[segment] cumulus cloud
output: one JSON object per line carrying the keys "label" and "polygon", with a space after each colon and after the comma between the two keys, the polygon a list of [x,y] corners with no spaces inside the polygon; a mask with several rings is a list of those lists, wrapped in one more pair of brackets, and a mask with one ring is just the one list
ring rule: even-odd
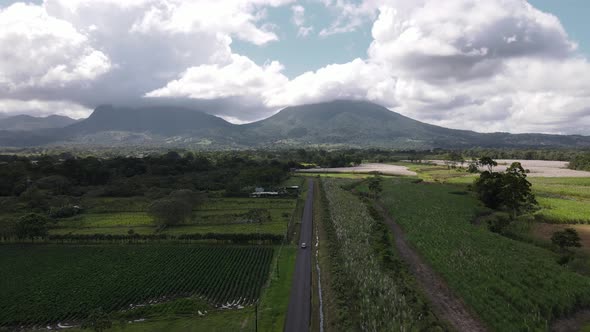
{"label": "cumulus cloud", "polygon": [[34,87],[47,87],[52,86],[63,87],[82,82],[94,80],[107,72],[112,68],[109,58],[102,52],[92,47],[88,37],[77,30],[68,22],[49,16],[41,7],[33,5],[27,5],[19,3],[4,9],[0,9],[0,64],[0,91],[7,93],[19,91]]}
{"label": "cumulus cloud", "polygon": [[41,5],[16,3],[0,10],[0,99],[37,100],[57,101],[68,100],[87,107],[93,107],[105,103],[138,105],[146,101],[141,97],[146,93],[164,86],[189,68],[204,65],[222,64],[231,61],[233,54],[230,46],[234,37],[258,45],[276,41],[278,37],[266,19],[266,7],[287,5],[293,0],[233,0],[214,2],[209,1],[169,0],[45,0]]}
{"label": "cumulus cloud", "polygon": [[372,41],[364,58],[325,66],[290,79],[283,74],[283,66],[278,60],[260,64],[232,51],[232,40],[237,39],[259,46],[278,41],[281,29],[268,20],[268,7],[287,6],[292,11],[291,24],[298,28],[299,38],[313,31],[306,20],[306,8],[292,0],[229,0],[213,2],[205,0],[45,0],[42,5],[15,4],[0,10],[0,109],[3,104],[7,112],[14,112],[19,104],[30,109],[28,102],[37,103],[39,112],[52,107],[70,110],[75,115],[102,103],[122,104],[167,103],[198,107],[236,122],[258,119],[285,106],[343,98],[370,100],[417,119],[449,127],[487,131],[590,133],[590,63],[580,55],[556,16],[537,10],[524,0],[479,1],[475,0],[320,0],[337,18],[318,33],[324,37],[352,31],[366,24],[372,24]]}
{"label": "cumulus cloud", "polygon": [[[277,107],[342,98],[366,99],[380,103],[406,115],[435,124],[457,128],[489,131],[582,133],[590,134],[587,129],[590,124],[590,63],[576,52],[576,44],[571,41],[557,18],[536,9],[526,2],[518,0],[505,0],[484,2],[473,0],[451,0],[443,2],[433,0],[407,1],[367,1],[356,5],[343,1],[332,4],[344,8],[361,8],[361,16],[370,16],[371,10],[379,10],[372,31],[373,40],[368,50],[366,59],[356,59],[348,63],[330,65],[312,72],[305,73],[291,80],[273,78],[277,73],[260,68],[253,71],[253,63],[246,67],[245,72],[256,72],[260,82],[273,82],[257,86],[265,88],[247,89],[235,86],[212,97],[235,95],[237,90],[242,95],[257,96],[267,107]],[[199,90],[204,90],[207,80],[202,78]],[[171,89],[164,94],[176,95]],[[218,69],[221,76],[225,69]],[[232,75],[240,76],[233,70]]]}

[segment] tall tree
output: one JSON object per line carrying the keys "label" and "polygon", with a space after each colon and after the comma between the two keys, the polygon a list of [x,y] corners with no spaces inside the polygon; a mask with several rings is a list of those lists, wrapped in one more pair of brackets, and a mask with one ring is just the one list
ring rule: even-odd
{"label": "tall tree", "polygon": [[48,221],[47,218],[42,215],[34,213],[31,213],[20,217],[16,224],[16,233],[19,238],[29,238],[33,240],[37,237],[43,237],[47,236],[48,230],[47,225]]}

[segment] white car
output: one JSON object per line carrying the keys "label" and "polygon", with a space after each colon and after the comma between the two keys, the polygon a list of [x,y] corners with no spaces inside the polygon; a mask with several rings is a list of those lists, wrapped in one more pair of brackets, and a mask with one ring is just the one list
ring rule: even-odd
{"label": "white car", "polygon": [[303,248],[303,249],[307,247],[307,244],[305,243],[301,243],[301,248]]}

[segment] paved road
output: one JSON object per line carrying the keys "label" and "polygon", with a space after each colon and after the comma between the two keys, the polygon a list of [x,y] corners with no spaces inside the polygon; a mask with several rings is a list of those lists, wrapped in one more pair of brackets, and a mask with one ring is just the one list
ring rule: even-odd
{"label": "paved road", "polygon": [[[312,179],[308,179],[308,192],[302,218],[299,242],[299,247],[296,259],[296,264],[285,325],[285,332],[302,332],[309,331],[311,308],[311,265],[312,243],[313,194],[313,190],[314,184]],[[301,248],[301,243],[306,243],[308,248]]]}

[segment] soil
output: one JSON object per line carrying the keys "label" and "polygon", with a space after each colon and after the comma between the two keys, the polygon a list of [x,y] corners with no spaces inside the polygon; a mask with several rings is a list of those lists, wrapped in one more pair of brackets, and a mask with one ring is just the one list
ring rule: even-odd
{"label": "soil", "polygon": [[373,172],[378,172],[382,174],[389,175],[398,175],[415,176],[418,174],[412,171],[411,171],[405,166],[394,165],[375,163],[367,163],[352,167],[328,168],[305,169],[299,170],[299,172],[306,173],[358,173],[365,174]]}
{"label": "soil", "polygon": [[[529,160],[528,160],[497,159],[498,166],[494,167],[494,171],[504,171],[514,162],[520,162],[523,168],[527,169],[531,172],[527,176],[534,177],[590,177],[590,172],[584,171],[572,170],[567,168],[569,162],[559,161]],[[442,160],[428,160],[425,162],[433,163],[439,165],[446,165],[446,161]],[[480,167],[480,170],[486,170],[486,167]],[[464,166],[468,164],[465,162]]]}
{"label": "soil", "polygon": [[551,325],[551,331],[556,332],[576,332],[580,331],[582,327],[590,321],[590,309],[586,309],[578,312],[572,316],[554,321]]}
{"label": "soil", "polygon": [[571,228],[575,229],[580,237],[582,248],[578,249],[589,254],[590,254],[590,225],[586,224],[559,224],[539,223],[535,223],[532,227],[532,234],[535,238],[550,242],[552,236],[554,232],[561,231],[567,228]]}
{"label": "soil", "polygon": [[455,330],[469,332],[488,331],[483,323],[472,313],[468,310],[466,305],[450,290],[446,283],[431,267],[426,264],[413,248],[406,241],[403,231],[395,221],[387,214],[382,206],[377,206],[382,214],[386,223],[391,229],[393,233],[396,247],[400,256],[409,266],[418,283],[431,303],[436,314],[450,324]]}

